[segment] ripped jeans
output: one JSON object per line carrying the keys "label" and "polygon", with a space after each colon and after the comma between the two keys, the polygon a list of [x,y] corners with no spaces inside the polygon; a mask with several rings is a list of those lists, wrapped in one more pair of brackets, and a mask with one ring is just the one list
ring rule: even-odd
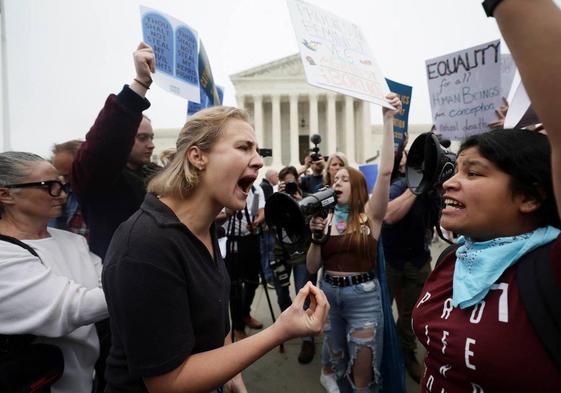
{"label": "ripped jeans", "polygon": [[[340,385],[343,378],[347,379],[354,392],[378,392],[381,382],[380,370],[383,347],[383,321],[381,291],[379,283],[377,279],[363,283],[344,287],[333,286],[322,279],[321,286],[331,306],[324,330],[324,338],[322,352],[322,364],[329,367],[335,372]],[[353,374],[353,366],[359,352],[366,348],[371,349],[372,369],[372,378],[367,387],[357,389]]]}

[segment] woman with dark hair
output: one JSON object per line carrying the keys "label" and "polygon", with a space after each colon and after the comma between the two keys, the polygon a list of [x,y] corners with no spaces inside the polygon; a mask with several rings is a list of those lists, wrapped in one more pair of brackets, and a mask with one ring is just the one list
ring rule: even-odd
{"label": "woman with dark hair", "polygon": [[[395,111],[383,108],[384,126],[378,176],[369,201],[366,179],[358,170],[348,167],[340,169],[335,176],[333,187],[337,196],[337,204],[333,213],[326,218],[316,217],[309,222],[312,232],[324,234],[326,242],[313,239],[307,254],[307,266],[310,273],[315,273],[323,263],[324,272],[321,285],[331,305],[325,332],[322,353],[322,368],[320,382],[329,393],[339,392],[339,384],[350,384],[355,392],[374,392],[380,389],[380,368],[382,356],[383,317],[380,285],[376,276],[377,244],[388,201],[389,188],[394,156],[393,143],[393,119]],[[386,98],[398,111],[402,104],[396,94],[391,93]]]}
{"label": "woman with dark hair", "polygon": [[561,388],[561,372],[538,329],[541,323],[559,313],[559,309],[550,309],[537,323],[526,302],[525,287],[535,279],[526,273],[540,264],[549,270],[548,278],[559,291],[561,284],[561,253],[560,220],[553,191],[549,144],[546,135],[524,130],[497,130],[467,138],[460,147],[454,176],[443,184],[445,206],[442,212],[441,226],[462,235],[454,248],[444,251],[427,281],[413,310],[413,326],[418,339],[427,348],[426,369],[421,385],[432,391],[517,392],[559,392]]}

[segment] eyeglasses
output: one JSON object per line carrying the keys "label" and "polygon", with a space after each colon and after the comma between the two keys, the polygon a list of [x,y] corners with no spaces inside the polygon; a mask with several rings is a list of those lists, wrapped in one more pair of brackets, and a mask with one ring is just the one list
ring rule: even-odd
{"label": "eyeglasses", "polygon": [[50,180],[46,181],[35,182],[16,184],[6,185],[0,186],[0,187],[11,188],[20,188],[39,187],[48,189],[49,195],[53,197],[57,197],[61,195],[62,192],[68,193],[70,189],[70,183],[63,183],[58,180]]}

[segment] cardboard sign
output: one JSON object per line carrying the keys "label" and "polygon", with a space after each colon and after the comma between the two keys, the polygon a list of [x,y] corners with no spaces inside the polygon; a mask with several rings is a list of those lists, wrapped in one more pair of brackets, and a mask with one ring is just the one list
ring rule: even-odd
{"label": "cardboard sign", "polygon": [[155,83],[165,90],[197,103],[200,102],[198,62],[198,35],[196,31],[184,23],[172,17],[155,10],[140,6],[141,16],[141,22],[144,41],[153,48],[156,59],[156,72],[153,77]]}
{"label": "cardboard sign", "polygon": [[407,85],[401,84],[386,78],[386,82],[387,82],[391,92],[398,94],[402,104],[402,109],[394,117],[393,125],[394,137],[394,150],[398,151],[406,139],[408,130],[408,117],[412,93],[412,87]]}
{"label": "cardboard sign", "polygon": [[393,109],[384,99],[389,90],[377,61],[373,56],[361,30],[357,25],[319,8],[300,0],[287,0],[292,22],[298,43],[307,81],[309,84],[367,101]]}
{"label": "cardboard sign", "polygon": [[426,61],[426,67],[433,120],[436,127],[437,132],[450,139],[461,140],[468,136],[488,131],[488,124],[497,120],[497,116],[495,110],[499,109],[501,102],[501,71],[500,40],[495,40],[487,43]]}

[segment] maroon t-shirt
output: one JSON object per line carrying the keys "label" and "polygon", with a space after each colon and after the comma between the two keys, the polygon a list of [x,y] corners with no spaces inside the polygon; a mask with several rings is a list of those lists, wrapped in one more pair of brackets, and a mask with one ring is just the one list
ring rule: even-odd
{"label": "maroon t-shirt", "polygon": [[[455,392],[478,393],[503,392],[561,392],[561,373],[550,358],[536,335],[521,301],[516,280],[516,264],[507,269],[493,286],[483,301],[476,305],[463,309],[452,307],[452,283],[456,256],[452,253],[436,267],[427,280],[413,311],[412,325],[416,335],[428,352],[425,364],[427,368],[420,385],[422,392],[450,393]],[[561,235],[551,248],[550,259],[557,280],[561,287]]]}

